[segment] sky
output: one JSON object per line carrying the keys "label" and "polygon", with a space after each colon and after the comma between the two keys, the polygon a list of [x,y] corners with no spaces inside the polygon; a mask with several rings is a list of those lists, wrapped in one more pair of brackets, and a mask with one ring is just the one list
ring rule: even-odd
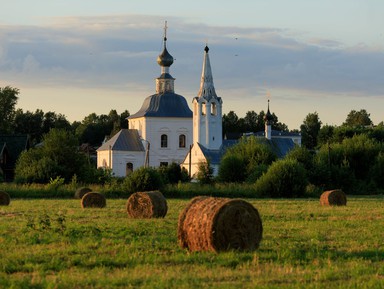
{"label": "sky", "polygon": [[238,1],[216,0],[205,1],[105,0],[0,0],[0,87],[11,86],[21,89],[17,108],[32,111],[39,109],[63,114],[71,121],[82,121],[89,113],[106,114],[113,108],[119,113],[127,109],[132,114],[138,111],[146,97],[155,93],[155,79],[161,74],[156,59],[161,52],[165,21],[167,21],[167,48],[175,60],[169,71],[175,79],[175,92],[184,96],[191,108],[192,99],[198,94],[205,45],[208,44],[214,83],[217,94],[223,99],[223,113],[233,111],[240,117],[244,117],[247,111],[259,112],[267,109],[267,99],[270,99],[270,110],[277,115],[279,121],[288,125],[289,129],[299,129],[307,114],[316,112],[323,125],[341,125],[351,110],[366,109],[375,125],[384,120],[384,10],[384,0],[243,0]]}

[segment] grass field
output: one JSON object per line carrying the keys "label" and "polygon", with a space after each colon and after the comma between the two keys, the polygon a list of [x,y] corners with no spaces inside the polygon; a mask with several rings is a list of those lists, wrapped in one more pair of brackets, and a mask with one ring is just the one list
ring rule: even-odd
{"label": "grass field", "polygon": [[179,248],[177,238],[177,217],[189,200],[168,199],[168,215],[163,219],[137,220],[128,218],[125,209],[126,199],[108,199],[106,209],[82,209],[79,200],[18,199],[12,200],[10,206],[0,207],[0,288],[281,288],[384,288],[384,197],[349,197],[347,207],[319,207],[319,200],[247,200],[258,208],[263,221],[264,233],[260,248],[255,252],[191,253]]}

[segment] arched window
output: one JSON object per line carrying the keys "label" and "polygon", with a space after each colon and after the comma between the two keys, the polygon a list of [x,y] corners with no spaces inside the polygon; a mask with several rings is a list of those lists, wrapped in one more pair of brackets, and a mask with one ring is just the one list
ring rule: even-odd
{"label": "arched window", "polygon": [[184,134],[180,134],[182,135],[179,135],[179,148],[185,148],[186,146],[186,136]]}
{"label": "arched window", "polygon": [[216,103],[212,103],[211,106],[211,115],[216,115],[217,114],[217,110]]}
{"label": "arched window", "polygon": [[161,137],[161,148],[167,148],[168,146],[168,138],[166,134],[162,134]]}
{"label": "arched window", "polygon": [[131,163],[126,163],[126,176],[130,175],[133,171],[133,163],[129,162]]}

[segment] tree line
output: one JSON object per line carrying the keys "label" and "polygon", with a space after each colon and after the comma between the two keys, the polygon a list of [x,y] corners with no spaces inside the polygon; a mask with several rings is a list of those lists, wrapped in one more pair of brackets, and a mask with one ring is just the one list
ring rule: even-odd
{"label": "tree line", "polygon": [[95,147],[100,146],[105,137],[114,134],[123,128],[128,128],[128,123],[127,118],[130,114],[128,109],[119,114],[115,109],[110,110],[109,114],[103,114],[99,115],[92,113],[87,116],[81,121],[75,121],[70,124],[65,115],[51,111],[45,112],[40,109],[36,109],[36,111],[25,111],[20,108],[16,108],[19,93],[19,89],[8,86],[0,88],[0,134],[29,134],[31,145],[33,146],[41,142],[44,135],[48,133],[52,128],[65,130],[75,134],[79,144],[87,143]]}

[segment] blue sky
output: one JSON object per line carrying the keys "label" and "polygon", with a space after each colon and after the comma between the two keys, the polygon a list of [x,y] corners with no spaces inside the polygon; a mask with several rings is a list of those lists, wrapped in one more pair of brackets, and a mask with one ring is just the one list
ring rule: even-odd
{"label": "blue sky", "polygon": [[208,42],[215,86],[218,94],[223,100],[224,113],[234,110],[240,118],[249,110],[266,110],[267,94],[271,95],[271,110],[291,129],[298,128],[308,113],[317,112],[323,124],[340,125],[351,110],[367,109],[375,125],[384,119],[384,0],[327,0],[199,1],[185,1],[67,0],[18,0],[10,1],[0,0],[2,8],[0,12],[0,87],[10,85],[21,89],[18,107],[33,111],[38,108],[65,114],[70,121],[81,120],[90,113],[107,114],[112,108],[120,112],[127,109],[133,114],[140,108],[144,98],[155,92],[155,79],[161,72],[155,60],[160,52],[164,21],[168,20],[168,50],[176,59],[171,68],[171,75],[176,78],[175,91],[185,97],[190,104],[198,91],[205,43]]}

